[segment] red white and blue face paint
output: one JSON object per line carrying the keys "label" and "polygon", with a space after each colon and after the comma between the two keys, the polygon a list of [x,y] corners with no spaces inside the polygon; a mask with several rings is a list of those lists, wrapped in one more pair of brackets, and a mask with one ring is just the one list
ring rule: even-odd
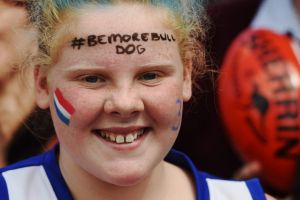
{"label": "red white and blue face paint", "polygon": [[56,112],[59,118],[64,124],[69,125],[71,117],[74,114],[75,110],[73,106],[64,98],[61,91],[57,88],[55,91],[54,96],[54,104]]}
{"label": "red white and blue face paint", "polygon": [[178,106],[177,119],[178,117],[176,125],[173,125],[171,129],[173,130],[171,131],[178,131],[180,127],[181,122],[182,108],[182,100],[178,99],[177,98],[176,103]]}

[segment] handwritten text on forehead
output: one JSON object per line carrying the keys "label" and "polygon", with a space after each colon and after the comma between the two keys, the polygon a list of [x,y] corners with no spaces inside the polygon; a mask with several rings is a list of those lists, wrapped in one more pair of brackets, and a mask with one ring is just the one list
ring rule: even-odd
{"label": "handwritten text on forehead", "polygon": [[71,46],[74,49],[80,50],[82,46],[93,47],[99,45],[103,45],[117,43],[115,47],[116,51],[116,54],[132,54],[136,52],[136,53],[141,54],[145,52],[147,48],[144,48],[140,42],[158,41],[169,42],[174,42],[176,41],[175,37],[171,34],[163,33],[159,33],[153,32],[151,33],[143,33],[123,34],[119,34],[119,33],[107,35],[103,34],[104,35],[89,35],[86,37],[75,37],[71,42]]}

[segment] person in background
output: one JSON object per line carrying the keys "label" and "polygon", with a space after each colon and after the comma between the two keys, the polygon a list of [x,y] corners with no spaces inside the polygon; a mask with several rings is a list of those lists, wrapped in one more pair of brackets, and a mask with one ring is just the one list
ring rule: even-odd
{"label": "person in background", "polygon": [[[49,135],[41,134],[46,129],[52,129],[47,120],[50,119],[45,112],[35,111],[35,100],[34,93],[32,89],[33,85],[32,74],[29,73],[25,74],[20,71],[20,66],[23,65],[23,60],[37,52],[37,46],[35,42],[35,34],[33,29],[29,23],[24,0],[0,0],[0,167],[42,152],[48,141]],[[39,139],[33,133],[41,133]],[[21,78],[20,73],[23,77]]]}

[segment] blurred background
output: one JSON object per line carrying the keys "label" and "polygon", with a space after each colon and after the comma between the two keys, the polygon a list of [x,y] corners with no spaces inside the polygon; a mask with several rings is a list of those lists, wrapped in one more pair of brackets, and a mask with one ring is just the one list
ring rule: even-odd
{"label": "blurred background", "polygon": [[207,51],[207,65],[210,70],[203,79],[197,82],[205,89],[190,102],[186,104],[181,131],[175,147],[189,154],[200,169],[225,178],[247,178],[253,176],[258,176],[267,192],[279,197],[285,197],[293,193],[295,200],[300,198],[295,196],[298,191],[299,178],[295,178],[299,173],[297,169],[300,151],[300,146],[299,91],[300,75],[299,71],[300,7],[298,0],[212,0],[204,2],[208,17],[205,43]]}

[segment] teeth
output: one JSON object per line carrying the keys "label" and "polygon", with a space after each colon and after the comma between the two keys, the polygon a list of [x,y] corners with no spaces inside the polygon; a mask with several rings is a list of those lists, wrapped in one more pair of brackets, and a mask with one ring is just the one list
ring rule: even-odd
{"label": "teeth", "polygon": [[142,128],[141,130],[137,131],[137,136],[141,136],[143,134],[144,130]]}
{"label": "teeth", "polygon": [[126,142],[129,143],[133,142],[134,140],[134,136],[132,134],[128,134],[126,137]]}
{"label": "teeth", "polygon": [[104,139],[106,136],[107,135],[103,132],[101,132],[101,135]]}
{"label": "teeth", "polygon": [[119,134],[116,138],[116,143],[120,144],[118,143],[124,143],[125,139],[124,140],[124,136],[120,135]]}
{"label": "teeth", "polygon": [[100,131],[100,135],[102,138],[111,142],[114,142],[118,144],[131,143],[133,142],[143,135],[144,131],[144,129],[140,129],[140,130],[130,133],[124,136],[122,135],[115,135],[114,133],[110,133],[102,131]]}
{"label": "teeth", "polygon": [[116,138],[112,133],[109,137],[110,141],[115,142],[116,140]]}

